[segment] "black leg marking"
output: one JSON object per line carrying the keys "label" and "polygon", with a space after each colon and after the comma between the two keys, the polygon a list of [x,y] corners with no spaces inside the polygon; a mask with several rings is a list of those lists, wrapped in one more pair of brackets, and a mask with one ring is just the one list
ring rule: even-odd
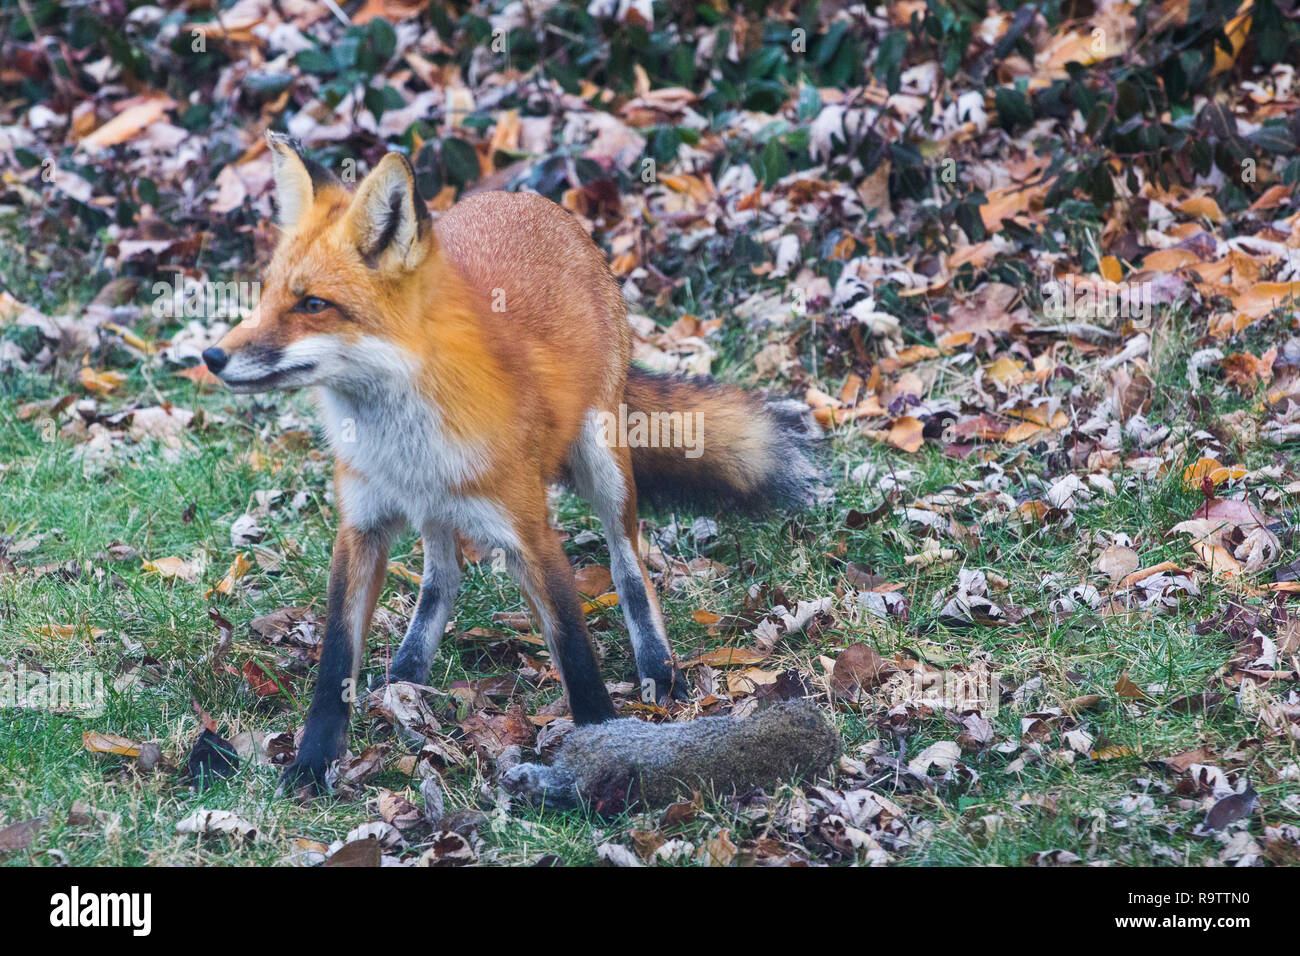
{"label": "black leg marking", "polygon": [[[598,723],[616,717],[613,705],[600,674],[598,662],[582,616],[579,598],[567,563],[564,573],[547,577],[547,590],[554,615],[554,646],[576,724]],[[568,578],[567,584],[563,579],[566,574]]]}
{"label": "black leg marking", "polygon": [[432,665],[432,654],[425,654],[423,635],[430,625],[435,610],[444,598],[442,591],[435,585],[427,583],[421,586],[416,609],[407,632],[389,667],[388,678],[390,682],[405,681],[423,684]]}
{"label": "black leg marking", "polygon": [[460,578],[459,566],[457,562],[454,532],[441,531],[423,535],[425,564],[417,606],[405,636],[389,668],[388,680],[421,683],[427,680],[435,656],[453,609]]}
{"label": "black leg marking", "polygon": [[684,676],[673,661],[671,651],[661,632],[662,626],[661,620],[650,602],[643,577],[639,573],[623,575],[615,583],[629,630],[633,636],[633,647],[645,702],[663,704],[669,699],[686,700],[689,696]]}
{"label": "black leg marking", "polygon": [[327,608],[327,622],[315,687],[307,715],[305,728],[295,761],[285,769],[285,784],[300,786],[309,785],[319,790],[324,788],[326,771],[330,763],[340,757],[345,750],[351,701],[354,690],[351,686],[353,667],[353,641],[345,620],[347,597],[349,559],[346,553],[336,555],[330,578]]}
{"label": "black leg marking", "polygon": [[335,544],[329,583],[326,627],[317,679],[296,761],[285,769],[285,784],[307,784],[317,791],[322,790],[329,763],[342,756],[346,748],[349,718],[364,648],[364,637],[383,582],[389,544],[395,527],[390,523],[362,531],[348,527],[341,529]]}

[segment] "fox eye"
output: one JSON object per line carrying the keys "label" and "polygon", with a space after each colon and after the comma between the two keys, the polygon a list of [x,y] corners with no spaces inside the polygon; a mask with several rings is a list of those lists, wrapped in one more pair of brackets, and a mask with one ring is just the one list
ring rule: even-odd
{"label": "fox eye", "polygon": [[296,304],[293,311],[309,314],[317,314],[324,311],[332,306],[332,303],[322,298],[315,296],[305,296]]}

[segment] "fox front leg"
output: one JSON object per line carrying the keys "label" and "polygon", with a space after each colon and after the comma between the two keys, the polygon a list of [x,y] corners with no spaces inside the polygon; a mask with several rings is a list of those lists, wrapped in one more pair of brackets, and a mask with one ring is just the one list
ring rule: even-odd
{"label": "fox front leg", "polygon": [[433,660],[452,612],[461,575],[454,530],[446,526],[430,526],[422,532],[424,567],[416,609],[404,638],[389,667],[387,679],[391,682],[404,681],[422,684],[428,679]]}
{"label": "fox front leg", "polygon": [[367,528],[344,524],[336,538],[329,580],[326,629],[316,683],[297,757],[284,771],[283,790],[307,789],[311,794],[324,791],[328,766],[345,753],[349,719],[364,649],[364,641],[383,582],[395,523],[388,521]]}

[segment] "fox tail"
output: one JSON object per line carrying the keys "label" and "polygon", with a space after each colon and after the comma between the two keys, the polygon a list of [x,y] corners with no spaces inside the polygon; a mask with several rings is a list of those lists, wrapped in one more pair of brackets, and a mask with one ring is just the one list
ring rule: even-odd
{"label": "fox tail", "polygon": [[[690,377],[656,374],[631,365],[623,395],[629,416],[658,424],[659,441],[628,441],[638,499],[654,506],[702,507],[759,514],[779,509],[802,507],[815,502],[822,476],[812,453],[822,434],[806,404],[796,400],[767,401],[737,387],[721,384],[702,376]],[[681,428],[692,440],[688,443],[663,440],[664,428]]]}

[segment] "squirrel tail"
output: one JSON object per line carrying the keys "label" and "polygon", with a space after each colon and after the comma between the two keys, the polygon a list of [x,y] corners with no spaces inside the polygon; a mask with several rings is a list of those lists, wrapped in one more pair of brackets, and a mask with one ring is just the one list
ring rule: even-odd
{"label": "squirrel tail", "polygon": [[502,786],[510,793],[556,809],[569,809],[587,803],[599,814],[613,815],[637,805],[662,806],[699,788],[736,793],[775,786],[798,776],[819,773],[837,759],[842,749],[838,733],[815,704],[804,699],[779,703],[748,718],[706,717],[681,723],[653,724],[630,717],[576,728],[565,737],[552,764],[523,763],[510,768],[501,777]]}
{"label": "squirrel tail", "polygon": [[[705,376],[678,376],[654,373],[634,365],[629,368],[624,394],[628,418],[629,444],[638,499],[654,506],[712,507],[721,510],[761,513],[814,503],[821,475],[811,452],[822,433],[805,404],[796,400],[767,401],[740,388],[718,383]],[[644,435],[633,435],[633,428],[642,428]]]}

